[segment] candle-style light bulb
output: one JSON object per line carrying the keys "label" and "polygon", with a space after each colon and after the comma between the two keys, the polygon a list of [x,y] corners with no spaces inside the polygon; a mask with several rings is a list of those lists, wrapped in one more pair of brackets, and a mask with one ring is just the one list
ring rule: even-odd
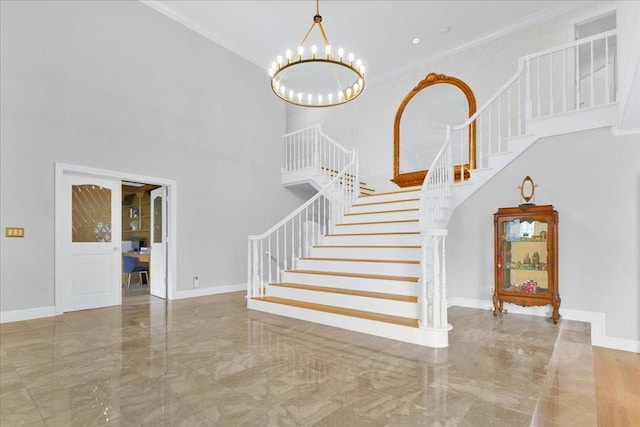
{"label": "candle-style light bulb", "polygon": [[285,54],[287,61],[287,63],[290,63],[291,61],[292,54],[291,50],[286,50]]}
{"label": "candle-style light bulb", "polygon": [[297,49],[300,60],[304,59],[303,58],[304,51],[304,47],[303,46],[299,46]]}
{"label": "candle-style light bulb", "polygon": [[333,103],[333,94],[329,93],[328,96],[328,103],[331,104]]}
{"label": "candle-style light bulb", "polygon": [[326,58],[329,59],[330,59],[331,55],[331,47],[330,45],[326,45],[325,48]]}
{"label": "candle-style light bulb", "polygon": [[347,99],[351,98],[351,88],[347,88],[346,91],[346,95]]}
{"label": "candle-style light bulb", "polygon": [[277,58],[277,62],[279,66],[281,66],[283,61],[283,58],[280,54]]}
{"label": "candle-style light bulb", "polygon": [[286,92],[286,89],[284,85],[282,86],[280,86],[280,92],[282,96],[284,96]]}
{"label": "candle-style light bulb", "polygon": [[356,83],[354,85],[354,94],[358,92],[359,90],[359,85],[360,84]]}
{"label": "candle-style light bulb", "polygon": [[289,99],[292,100],[293,98],[294,92],[293,90],[289,90]]}
{"label": "candle-style light bulb", "polygon": [[318,105],[322,105],[323,97],[320,93],[318,96]]}
{"label": "candle-style light bulb", "polygon": [[339,47],[338,52],[339,61],[342,62],[344,55],[344,49]]}
{"label": "candle-style light bulb", "polygon": [[354,59],[354,55],[353,53],[349,53],[348,58],[350,65],[352,65]]}
{"label": "candle-style light bulb", "polygon": [[312,102],[312,95],[310,94],[308,94],[307,98],[308,104],[311,104]]}
{"label": "candle-style light bulb", "polygon": [[339,101],[343,101],[344,99],[344,93],[341,89],[341,91],[339,91],[338,96]]}
{"label": "candle-style light bulb", "polygon": [[315,59],[316,57],[317,50],[317,46],[316,45],[312,45],[311,47],[312,59]]}
{"label": "candle-style light bulb", "polygon": [[302,93],[298,93],[297,96],[298,103],[302,103],[302,99],[303,95]]}

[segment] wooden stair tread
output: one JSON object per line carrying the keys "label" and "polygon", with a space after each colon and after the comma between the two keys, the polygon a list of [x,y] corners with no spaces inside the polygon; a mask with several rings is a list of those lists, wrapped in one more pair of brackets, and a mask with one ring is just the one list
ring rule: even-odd
{"label": "wooden stair tread", "polygon": [[363,236],[384,235],[418,235],[421,233],[419,232],[379,232],[377,233],[339,233],[327,234],[324,236]]}
{"label": "wooden stair tread", "polygon": [[[322,166],[319,168],[326,171],[330,174],[334,176],[338,174],[340,172],[334,169]],[[353,181],[355,177],[354,175],[349,173],[345,173],[345,176],[348,180]],[[367,183],[362,181],[358,181],[360,185],[367,185]]]}
{"label": "wooden stair tread", "polygon": [[367,222],[347,223],[343,223],[335,224],[335,226],[340,226],[361,225],[367,225],[384,224],[405,223],[415,223],[419,222],[419,219],[408,219],[404,220],[400,220],[380,221]]}
{"label": "wooden stair tread", "polygon": [[314,245],[313,248],[378,248],[382,249],[397,248],[406,249],[404,248],[414,249],[418,249],[422,247],[419,245]]}
{"label": "wooden stair tread", "polygon": [[377,211],[365,212],[347,213],[343,216],[369,215],[374,214],[396,213],[401,212],[415,212],[419,211],[419,208],[409,208],[407,209],[389,210]]}
{"label": "wooden stair tread", "polygon": [[[419,201],[419,198],[411,198],[409,199],[405,199],[386,201],[375,202],[363,203],[356,203],[352,205],[352,207],[371,206],[371,205],[384,204],[394,203],[407,202]],[[375,194],[380,196],[380,193]]]}
{"label": "wooden stair tread", "polygon": [[293,283],[273,283],[269,286],[275,286],[292,288],[339,294],[344,295],[350,295],[381,299],[404,302],[417,303],[417,296],[400,295],[376,292],[330,287]]}
{"label": "wooden stair tread", "polygon": [[404,317],[388,315],[364,311],[326,305],[298,301],[275,297],[254,297],[255,300],[262,301],[308,309],[347,316],[356,317],[364,319],[377,321],[411,327],[418,327],[418,320]]}
{"label": "wooden stair tread", "polygon": [[421,191],[421,187],[409,187],[411,188],[407,188],[399,190],[385,192],[377,193],[376,196],[394,194],[398,194],[412,192]]}
{"label": "wooden stair tread", "polygon": [[375,274],[350,273],[344,272],[318,271],[320,270],[305,270],[297,269],[295,270],[287,270],[287,272],[293,273],[312,274],[334,276],[348,277],[361,278],[371,279],[386,280],[390,280],[410,282],[418,282],[419,278],[418,277],[408,276],[379,275]]}
{"label": "wooden stair tread", "polygon": [[393,263],[414,264],[418,264],[421,262],[418,260],[410,260],[388,259],[373,259],[351,258],[344,258],[322,257],[300,257],[300,260],[316,260],[320,261],[357,262],[387,263]]}

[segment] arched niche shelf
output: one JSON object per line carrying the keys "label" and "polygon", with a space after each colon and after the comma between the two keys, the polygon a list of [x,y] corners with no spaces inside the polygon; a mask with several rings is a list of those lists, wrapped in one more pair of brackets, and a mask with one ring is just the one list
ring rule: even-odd
{"label": "arched niche shelf", "polygon": [[[438,105],[443,99],[457,96],[462,99],[462,103],[458,100],[458,106],[457,117],[451,119],[448,124],[455,125],[461,124],[476,112],[476,101],[472,90],[467,84],[458,78],[442,74],[430,73],[415,86],[404,98],[397,111],[394,121],[394,172],[392,181],[400,187],[405,187],[422,185],[427,173],[427,169],[406,170],[407,168],[401,166],[402,158],[407,163],[406,159],[411,157],[411,153],[402,153],[401,140],[401,124],[405,110],[410,102],[418,108],[426,105],[425,109],[443,110],[445,105]],[[476,149],[475,145],[476,125],[475,121],[469,126],[468,143],[468,160],[455,166],[455,179],[460,180],[462,169],[466,180],[469,176],[468,169],[474,169],[476,161]],[[447,125],[442,125],[438,136],[433,139],[431,148],[436,154],[445,142],[444,133]],[[433,159],[420,163],[428,166],[435,157],[433,153]],[[414,127],[421,126],[423,123],[413,123]],[[405,139],[405,147],[409,147],[410,143]],[[446,86],[437,86],[439,90],[433,90],[437,85],[448,85]],[[414,113],[411,120],[416,121]],[[429,111],[425,111],[425,118]],[[409,125],[405,123],[405,128]]]}

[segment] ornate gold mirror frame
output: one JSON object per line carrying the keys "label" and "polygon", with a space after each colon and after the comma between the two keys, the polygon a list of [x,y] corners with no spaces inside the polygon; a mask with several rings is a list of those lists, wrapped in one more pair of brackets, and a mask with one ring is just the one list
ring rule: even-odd
{"label": "ornate gold mirror frame", "polygon": [[[476,101],[473,92],[469,86],[460,79],[442,74],[430,73],[405,96],[398,109],[394,121],[394,176],[391,181],[395,183],[400,187],[404,187],[422,185],[425,177],[428,171],[425,170],[400,173],[400,124],[403,113],[407,105],[412,98],[425,89],[433,85],[440,84],[450,84],[456,86],[462,91],[466,98],[468,103],[468,117],[471,117],[476,111]],[[474,121],[469,127],[469,154],[468,152],[469,163],[454,166],[456,180],[460,180],[461,170],[465,171],[464,176],[466,180],[469,176],[468,170],[476,168],[476,122]]]}

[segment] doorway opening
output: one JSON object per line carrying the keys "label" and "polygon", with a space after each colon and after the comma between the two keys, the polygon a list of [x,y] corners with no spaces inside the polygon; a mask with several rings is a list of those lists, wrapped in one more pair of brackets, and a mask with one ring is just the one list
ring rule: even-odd
{"label": "doorway opening", "polygon": [[[153,206],[151,193],[164,186],[138,182],[122,181],[122,301],[122,305],[131,305],[143,303],[150,303],[157,298],[166,299],[166,245],[160,250],[153,251],[154,258],[152,258],[152,222],[155,218],[156,227],[161,227],[160,234],[166,229],[166,225],[159,221],[159,217],[164,217],[161,206]],[[154,283],[154,291],[157,295],[151,292],[152,279],[161,283]],[[154,261],[155,275],[151,277],[151,267]],[[164,288],[157,292],[158,287]],[[161,266],[155,266],[157,262]]]}
{"label": "doorway opening", "polygon": [[[145,289],[146,298],[172,299],[176,292],[176,273],[177,269],[176,240],[177,185],[175,181],[167,179],[59,163],[55,163],[55,303],[56,313],[123,304],[123,284],[131,290],[135,282],[139,289]],[[100,191],[108,202],[100,220],[99,227],[85,213],[92,210],[85,207],[78,209],[75,200],[82,200],[89,189],[94,193]],[[130,283],[123,271],[124,255],[134,255],[140,266],[146,274],[132,274]],[[75,238],[77,223],[88,230],[88,237],[82,240]],[[139,276],[146,285],[141,285],[136,281]],[[139,200],[129,194],[137,193],[141,196]],[[100,228],[100,234],[93,233]],[[82,197],[77,197],[83,190]]]}

